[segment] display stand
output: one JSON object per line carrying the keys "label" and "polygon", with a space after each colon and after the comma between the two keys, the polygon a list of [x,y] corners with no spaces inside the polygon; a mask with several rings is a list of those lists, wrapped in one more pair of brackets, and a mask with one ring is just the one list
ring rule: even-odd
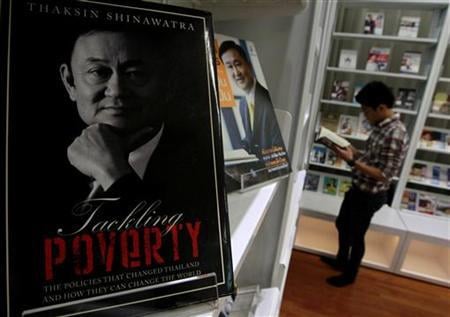
{"label": "display stand", "polygon": [[[216,307],[218,299],[218,287],[216,273],[209,273],[201,275],[130,290],[78,300],[65,304],[56,305],[25,311],[22,316],[38,317],[51,316],[74,316],[78,315],[91,316],[105,316],[111,313],[118,316],[142,316],[144,311],[146,316],[157,316],[164,311],[164,316],[168,316],[166,310],[175,307],[179,307],[207,301],[210,303],[203,305],[206,309],[211,311],[211,307]],[[187,311],[190,309],[183,308],[182,311],[172,316],[193,316]]]}

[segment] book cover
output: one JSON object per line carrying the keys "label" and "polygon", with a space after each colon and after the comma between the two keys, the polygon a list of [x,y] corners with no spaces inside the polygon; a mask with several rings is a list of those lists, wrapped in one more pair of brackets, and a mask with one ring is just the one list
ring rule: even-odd
{"label": "book cover", "polygon": [[435,185],[440,185],[441,173],[441,167],[436,165],[435,164],[432,168],[431,183]]}
{"label": "book cover", "polygon": [[399,88],[398,91],[395,102],[395,107],[406,109],[413,109],[416,107],[414,107],[416,99],[416,89],[408,88]]}
{"label": "book cover", "polygon": [[369,51],[368,57],[366,65],[366,70],[369,71],[387,71],[389,58],[390,54],[390,48],[389,48],[372,47]]}
{"label": "book cover", "polygon": [[358,117],[349,115],[340,115],[339,121],[338,130],[337,132],[342,135],[356,135],[358,128]]}
{"label": "book cover", "polygon": [[[229,152],[237,150],[245,151],[249,156],[242,160],[226,161],[225,178],[227,192],[245,189],[283,177],[287,176],[291,169],[287,152],[264,76],[254,44],[250,41],[215,33],[216,63],[219,86],[219,95],[222,123],[223,147],[226,157]],[[250,161],[250,156],[258,158]]]}
{"label": "book cover", "polygon": [[370,133],[372,129],[372,127],[368,120],[366,118],[363,113],[360,113],[358,119],[358,131],[357,135],[361,137],[367,137]]}
{"label": "book cover", "polygon": [[441,216],[450,217],[450,200],[441,199],[437,199],[436,201],[435,214],[439,216]]}
{"label": "book cover", "polygon": [[421,58],[422,54],[421,53],[413,52],[404,52],[402,57],[400,69],[400,72],[407,73],[412,73],[416,74],[419,73],[421,62]]}
{"label": "book cover", "polygon": [[322,192],[326,194],[332,195],[336,195],[339,184],[339,179],[335,177],[325,176],[324,179],[323,187]]}
{"label": "book cover", "polygon": [[349,81],[336,80],[334,82],[333,80],[332,90],[330,96],[332,100],[342,101],[346,101],[347,99],[349,87]]}
{"label": "book cover", "polygon": [[421,193],[419,193],[418,198],[418,209],[417,209],[419,212],[432,215],[435,211],[436,203],[436,198],[432,196],[427,194]]}
{"label": "book cover", "polygon": [[415,162],[412,167],[411,170],[410,175],[412,179],[419,181],[425,181],[426,177],[427,179],[428,170],[428,166],[427,164]]}
{"label": "book cover", "polygon": [[446,148],[446,137],[447,137],[446,133],[439,131],[424,129],[422,132],[420,140],[420,145],[421,147],[434,149],[443,150]]}
{"label": "book cover", "polygon": [[338,66],[339,68],[356,69],[357,63],[357,57],[358,51],[356,50],[352,50],[342,49],[340,52],[339,62]]}
{"label": "book cover", "polygon": [[416,211],[417,201],[417,193],[413,191],[405,190],[403,193],[401,201],[401,208],[413,211]]}
{"label": "book cover", "polygon": [[340,196],[344,196],[347,191],[349,190],[352,185],[351,179],[344,178],[346,179],[341,179],[339,185],[338,195]]}
{"label": "book cover", "polygon": [[234,289],[229,227],[223,176],[223,157],[214,63],[211,14],[200,11],[138,1],[125,1],[120,5],[112,1],[10,1],[9,41],[0,46],[7,45],[8,58],[0,60],[9,70],[0,94],[7,110],[7,147],[5,151],[6,191],[7,202],[1,224],[7,228],[2,238],[6,242],[8,253],[2,253],[2,263],[7,263],[1,287],[7,294],[7,316],[136,316],[166,308],[215,299],[232,294]]}
{"label": "book cover", "polygon": [[435,94],[432,105],[432,112],[437,113],[446,114],[450,114],[450,95],[449,95],[445,92],[440,91]]}
{"label": "book cover", "polygon": [[343,160],[336,155],[334,151],[330,150],[327,150],[325,164],[333,167],[340,168],[344,167]]}
{"label": "book cover", "polygon": [[420,23],[421,17],[402,16],[400,22],[398,33],[399,38],[400,37],[409,37],[416,38],[418,34]]}
{"label": "book cover", "polygon": [[326,154],[327,150],[325,146],[316,144],[314,144],[312,148],[312,150],[310,154],[310,162],[315,163],[325,164],[326,158]]}
{"label": "book cover", "polygon": [[381,35],[383,34],[384,18],[384,13],[376,12],[370,12],[365,15],[364,20],[364,24],[363,33],[368,34]]}
{"label": "book cover", "polygon": [[308,172],[306,175],[304,187],[304,190],[313,191],[318,191],[319,184],[320,180],[320,175],[311,173]]}
{"label": "book cover", "polygon": [[448,168],[447,169],[447,187],[449,187],[450,189],[450,167]]}

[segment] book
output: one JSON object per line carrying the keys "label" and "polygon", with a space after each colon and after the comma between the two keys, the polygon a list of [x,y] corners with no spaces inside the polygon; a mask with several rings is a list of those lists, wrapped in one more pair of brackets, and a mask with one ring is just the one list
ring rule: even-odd
{"label": "book", "polygon": [[[8,227],[8,235],[1,235],[7,246],[1,254],[1,289],[12,296],[5,299],[9,312],[0,316],[132,316],[152,313],[157,310],[206,301],[216,301],[218,297],[230,296],[235,291],[226,193],[223,186],[224,166],[215,73],[211,14],[196,10],[138,1],[123,1],[121,5],[106,1],[60,1],[25,3],[10,2],[8,41],[0,40],[9,53],[8,59],[0,59],[1,69],[13,67],[14,71],[0,75],[0,97],[12,96],[3,104],[10,114],[2,122],[2,130],[8,125],[7,143],[15,145],[2,153],[4,159],[15,164],[1,165],[6,176],[8,207],[2,211],[2,227]],[[118,178],[103,179],[86,161],[87,157],[101,169],[110,168]],[[112,158],[119,165],[127,167],[125,172],[113,164],[106,166],[103,162]],[[91,136],[104,145],[101,149],[94,142],[85,146]]]}
{"label": "book", "polygon": [[449,95],[445,92],[440,91],[435,94],[432,105],[432,112],[437,113],[446,114],[450,114],[450,95]]}
{"label": "book", "polygon": [[327,150],[326,149],[323,145],[315,144],[312,149],[311,153],[310,154],[310,162],[314,163],[325,164],[326,158],[326,154]]}
{"label": "book", "polygon": [[317,134],[315,141],[321,143],[330,148],[334,146],[336,146],[344,148],[350,146],[350,142],[324,127],[320,127],[319,131]]}
{"label": "book", "polygon": [[384,14],[379,12],[370,12],[365,15],[364,20],[364,24],[363,33],[368,34],[381,35],[383,34],[384,18]]}
{"label": "book", "polygon": [[[227,192],[247,189],[271,181],[288,176],[291,170],[289,158],[272,102],[254,42],[222,34],[215,34],[215,58],[219,88],[219,101],[222,120],[223,150],[225,154],[225,183]],[[249,159],[230,161],[228,153],[236,150],[245,151],[248,155],[253,156],[253,160]],[[238,63],[243,69],[239,78],[233,75],[234,66]]]}
{"label": "book", "polygon": [[399,88],[398,91],[395,102],[395,107],[406,109],[414,109],[415,102],[416,98],[416,89],[408,88]]}
{"label": "book", "polygon": [[418,34],[420,23],[421,17],[402,16],[400,22],[398,33],[399,38],[400,37],[411,37],[416,38]]}
{"label": "book", "polygon": [[435,211],[435,215],[441,216],[450,217],[450,200],[442,199],[437,199],[436,202]]}
{"label": "book", "polygon": [[335,80],[333,81],[332,90],[330,96],[331,100],[346,101],[347,99],[349,87],[349,82],[347,81]]}
{"label": "book", "polygon": [[336,195],[339,184],[339,179],[335,177],[325,176],[324,179],[323,187],[322,192],[326,194],[332,195]]}
{"label": "book", "polygon": [[372,129],[372,127],[368,120],[366,118],[363,113],[360,113],[358,119],[358,131],[357,135],[361,137],[367,137],[370,133]]}
{"label": "book", "polygon": [[402,57],[400,69],[400,72],[407,73],[419,73],[421,62],[421,58],[422,54],[421,53],[413,52],[404,52]]}
{"label": "book", "polygon": [[447,134],[443,132],[434,130],[424,129],[422,132],[419,144],[420,144],[421,147],[434,149],[445,150],[446,148],[446,142]]}
{"label": "book", "polygon": [[412,167],[411,170],[410,175],[412,179],[419,181],[424,181],[427,177],[428,170],[428,166],[427,164],[415,162]]}
{"label": "book", "polygon": [[339,183],[339,187],[338,194],[340,196],[344,196],[347,191],[351,188],[352,184],[351,179],[350,179],[344,178],[346,179],[341,179]]}
{"label": "book", "polygon": [[368,71],[386,71],[388,67],[389,56],[390,54],[390,48],[389,48],[372,47],[369,51],[368,58],[366,64],[366,68],[364,68]]}
{"label": "book", "polygon": [[342,49],[340,52],[339,62],[338,67],[341,68],[356,69],[357,63],[357,57],[358,51],[356,50],[352,50]]}
{"label": "book", "polygon": [[337,133],[343,135],[355,135],[357,134],[358,126],[358,117],[349,115],[340,115],[338,128]]}
{"label": "book", "polygon": [[313,191],[318,191],[320,179],[320,175],[319,174],[315,174],[308,172],[306,175],[304,187],[304,190]]}
{"label": "book", "polygon": [[441,167],[436,165],[432,166],[432,168],[431,183],[435,185],[440,185],[441,181]]}
{"label": "book", "polygon": [[431,215],[434,214],[436,205],[436,198],[428,194],[423,193],[419,193],[418,198],[418,207],[417,209],[419,212]]}
{"label": "book", "polygon": [[401,201],[401,208],[413,211],[416,211],[417,201],[417,193],[413,191],[407,190],[406,189],[403,193]]}

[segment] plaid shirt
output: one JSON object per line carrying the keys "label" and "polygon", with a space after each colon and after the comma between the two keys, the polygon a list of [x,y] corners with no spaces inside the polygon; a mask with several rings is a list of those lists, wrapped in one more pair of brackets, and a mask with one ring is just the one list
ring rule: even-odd
{"label": "plaid shirt", "polygon": [[381,170],[386,179],[385,181],[378,181],[355,169],[353,173],[353,183],[356,187],[365,192],[376,193],[388,190],[393,178],[398,175],[407,151],[409,138],[405,127],[399,118],[398,114],[395,115],[380,122],[374,127],[366,143],[366,148],[364,153],[358,160],[370,166],[376,167]]}

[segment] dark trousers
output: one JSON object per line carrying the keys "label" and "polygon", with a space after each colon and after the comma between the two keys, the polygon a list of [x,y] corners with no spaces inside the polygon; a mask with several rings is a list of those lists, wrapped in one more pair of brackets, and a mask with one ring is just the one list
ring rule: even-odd
{"label": "dark trousers", "polygon": [[375,194],[364,192],[353,186],[352,186],[345,196],[335,223],[339,236],[339,248],[337,256],[337,260],[344,268],[344,274],[352,278],[356,277],[360,264],[365,252],[365,245],[364,238],[370,224],[370,222],[375,212],[380,209],[383,204],[387,202],[387,193],[383,192]]}

